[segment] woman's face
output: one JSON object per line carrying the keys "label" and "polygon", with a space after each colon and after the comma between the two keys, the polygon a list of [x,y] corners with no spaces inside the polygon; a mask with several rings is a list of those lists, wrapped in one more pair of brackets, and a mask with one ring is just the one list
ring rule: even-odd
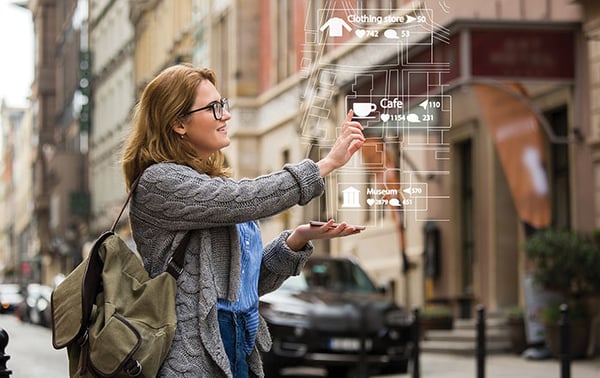
{"label": "woman's face", "polygon": [[[226,122],[231,118],[231,114],[224,108],[221,120],[216,120],[214,116],[212,106],[205,109],[194,112],[185,117],[183,121],[174,127],[175,132],[187,139],[191,142],[200,158],[205,159],[221,149],[230,145],[230,141],[227,135],[227,126]],[[221,96],[213,84],[208,80],[202,80],[197,88],[195,100],[192,107],[189,111],[205,107],[213,103],[221,101]]]}

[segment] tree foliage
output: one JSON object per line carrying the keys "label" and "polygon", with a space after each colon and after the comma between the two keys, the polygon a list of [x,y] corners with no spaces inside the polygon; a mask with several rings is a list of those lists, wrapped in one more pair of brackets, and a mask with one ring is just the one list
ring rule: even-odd
{"label": "tree foliage", "polygon": [[585,234],[570,230],[547,229],[536,233],[527,240],[524,250],[529,260],[533,262],[535,266],[533,273],[535,280],[546,289],[559,292],[567,298],[577,299],[591,294],[598,293],[600,289],[600,233],[596,232],[592,235]]}

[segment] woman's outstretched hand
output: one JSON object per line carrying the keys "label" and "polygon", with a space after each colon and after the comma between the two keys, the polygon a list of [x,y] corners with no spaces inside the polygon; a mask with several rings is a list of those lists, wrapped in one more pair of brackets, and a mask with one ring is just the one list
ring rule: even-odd
{"label": "woman's outstretched hand", "polygon": [[309,224],[298,225],[287,238],[286,242],[291,249],[295,251],[301,250],[310,240],[325,239],[329,239],[357,234],[362,230],[345,222],[342,222],[338,224],[334,224],[334,220],[331,219],[321,226],[312,226]]}
{"label": "woman's outstretched hand", "polygon": [[353,121],[352,122],[353,112],[351,109],[347,115],[341,129],[341,131],[333,146],[327,155],[316,164],[319,166],[321,176],[324,177],[336,169],[341,167],[348,162],[355,152],[359,150],[365,142],[365,138],[362,131],[363,127],[359,122]]}

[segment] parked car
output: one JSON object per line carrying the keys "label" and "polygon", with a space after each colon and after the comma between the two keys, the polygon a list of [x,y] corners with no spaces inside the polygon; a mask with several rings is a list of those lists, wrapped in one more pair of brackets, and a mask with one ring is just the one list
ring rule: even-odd
{"label": "parked car", "polygon": [[48,327],[50,326],[51,319],[50,298],[53,289],[49,286],[36,283],[31,283],[26,286],[24,298],[19,309],[19,315],[22,321],[24,321]]}
{"label": "parked car", "polygon": [[388,298],[383,290],[377,288],[362,268],[352,260],[347,258],[311,257],[300,275],[288,278],[279,289],[260,298],[260,312],[268,324],[273,342],[271,351],[263,355],[265,372],[268,377],[278,377],[281,368],[293,366],[316,366],[326,368],[330,377],[342,377],[352,368],[368,367],[370,371],[406,373],[409,360],[412,354],[412,315]]}
{"label": "parked car", "polygon": [[16,311],[23,299],[20,288],[19,284],[0,284],[0,313],[13,313]]}

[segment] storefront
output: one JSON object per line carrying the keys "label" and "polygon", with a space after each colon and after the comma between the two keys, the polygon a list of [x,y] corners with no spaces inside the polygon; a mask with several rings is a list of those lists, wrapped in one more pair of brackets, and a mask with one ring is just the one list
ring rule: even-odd
{"label": "storefront", "polygon": [[523,275],[527,269],[521,246],[530,230],[548,227],[590,229],[593,225],[593,217],[589,215],[591,179],[591,155],[583,136],[587,134],[585,118],[587,90],[579,26],[574,24],[458,24],[453,25],[452,41],[441,54],[450,61],[451,68],[444,77],[453,101],[452,126],[447,138],[451,151],[451,175],[444,180],[450,191],[452,200],[451,221],[442,225],[442,259],[440,277],[431,281],[425,300],[446,298],[457,307],[468,298],[474,303],[482,303],[491,311],[501,310],[523,302]]}
{"label": "storefront", "polygon": [[[362,106],[367,100],[376,105],[373,114],[381,112],[380,123],[370,122],[367,127],[374,144],[380,139],[392,153],[400,183],[407,181],[403,170],[418,171],[427,166],[427,174],[417,178],[428,191],[429,199],[424,217],[405,216],[406,234],[400,238],[387,236],[387,243],[395,243],[396,250],[406,250],[414,263],[421,268],[417,280],[425,281],[422,287],[407,277],[399,286],[410,286],[413,293],[405,293],[404,298],[412,305],[422,293],[425,302],[447,302],[453,304],[457,315],[470,315],[474,303],[483,303],[491,312],[523,303],[523,275],[527,267],[521,248],[527,229],[553,227],[591,228],[594,220],[585,210],[591,205],[589,198],[592,177],[584,171],[591,168],[591,154],[584,141],[587,91],[579,25],[570,23],[498,23],[457,22],[449,26],[445,42],[417,45],[410,48],[402,65],[387,64],[374,75],[365,75],[362,83],[357,79],[346,91],[348,108],[356,101]],[[440,104],[429,127],[393,126],[394,114],[389,116],[385,105],[414,109],[424,105],[423,97]],[[428,243],[426,229],[433,225],[440,235],[435,248]],[[399,245],[406,235],[408,247]],[[449,194],[447,200],[441,201],[442,194]],[[370,249],[366,245],[356,250]]]}

